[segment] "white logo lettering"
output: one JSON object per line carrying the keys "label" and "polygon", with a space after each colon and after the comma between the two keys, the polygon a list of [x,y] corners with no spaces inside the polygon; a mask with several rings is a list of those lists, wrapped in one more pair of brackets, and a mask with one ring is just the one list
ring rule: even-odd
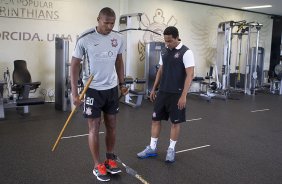
{"label": "white logo lettering", "polygon": [[87,115],[91,115],[92,113],[92,109],[88,107],[85,112]]}
{"label": "white logo lettering", "polygon": [[93,105],[94,101],[94,98],[87,97],[86,102],[87,105]]}

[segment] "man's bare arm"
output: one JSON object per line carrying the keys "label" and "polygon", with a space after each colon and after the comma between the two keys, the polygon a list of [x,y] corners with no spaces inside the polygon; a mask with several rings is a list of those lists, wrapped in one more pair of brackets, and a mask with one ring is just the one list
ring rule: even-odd
{"label": "man's bare arm", "polygon": [[119,81],[119,83],[124,83],[124,65],[122,57],[122,54],[118,54],[117,56],[116,63],[115,65]]}
{"label": "man's bare arm", "polygon": [[80,105],[79,99],[78,88],[77,86],[79,77],[80,65],[81,59],[73,57],[72,56],[71,63],[70,73],[71,77],[71,88],[72,94],[74,105]]}
{"label": "man's bare arm", "polygon": [[189,67],[185,69],[186,73],[185,83],[184,84],[184,88],[182,92],[181,96],[178,102],[178,108],[181,109],[185,108],[186,104],[186,100],[187,94],[190,88],[192,80],[194,76],[194,67]]}

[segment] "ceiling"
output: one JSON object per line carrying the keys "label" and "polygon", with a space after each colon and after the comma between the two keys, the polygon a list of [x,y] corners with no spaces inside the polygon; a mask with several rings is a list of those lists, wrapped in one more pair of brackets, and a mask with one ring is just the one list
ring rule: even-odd
{"label": "ceiling", "polygon": [[214,5],[222,7],[226,7],[236,9],[241,9],[242,7],[249,6],[269,5],[271,5],[273,6],[269,8],[253,9],[247,11],[250,11],[255,12],[272,15],[282,16],[282,0],[183,0],[181,1],[200,3],[198,4],[203,4]]}

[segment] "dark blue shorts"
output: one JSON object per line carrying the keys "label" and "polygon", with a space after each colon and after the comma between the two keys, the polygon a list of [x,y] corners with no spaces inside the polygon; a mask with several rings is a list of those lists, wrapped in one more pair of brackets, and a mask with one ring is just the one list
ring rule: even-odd
{"label": "dark blue shorts", "polygon": [[183,122],[186,122],[186,117],[185,112],[186,114],[186,108],[179,110],[177,104],[181,94],[175,93],[168,93],[159,91],[157,94],[156,103],[155,101],[154,111],[152,115],[152,120],[156,121],[167,120],[170,118],[171,122],[175,124]]}
{"label": "dark blue shorts", "polygon": [[115,86],[114,88],[106,90],[97,90],[90,88],[87,91],[85,95],[84,104],[84,109],[83,114],[85,118],[97,118],[101,117],[101,113],[102,111],[107,114],[117,114],[119,111],[118,91],[118,90],[117,86],[116,88]]}

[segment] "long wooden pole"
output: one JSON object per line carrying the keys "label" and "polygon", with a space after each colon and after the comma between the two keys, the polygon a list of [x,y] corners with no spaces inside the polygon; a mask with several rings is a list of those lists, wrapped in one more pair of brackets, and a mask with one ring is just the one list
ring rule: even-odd
{"label": "long wooden pole", "polygon": [[[54,145],[53,146],[52,150],[53,152],[56,148],[61,138],[64,131],[71,119],[76,110],[77,107],[75,106],[73,110],[72,110],[61,131]],[[90,84],[93,79],[93,75],[90,75],[90,76],[82,92],[79,97],[80,101],[81,100],[84,98],[84,94],[85,94]]]}

